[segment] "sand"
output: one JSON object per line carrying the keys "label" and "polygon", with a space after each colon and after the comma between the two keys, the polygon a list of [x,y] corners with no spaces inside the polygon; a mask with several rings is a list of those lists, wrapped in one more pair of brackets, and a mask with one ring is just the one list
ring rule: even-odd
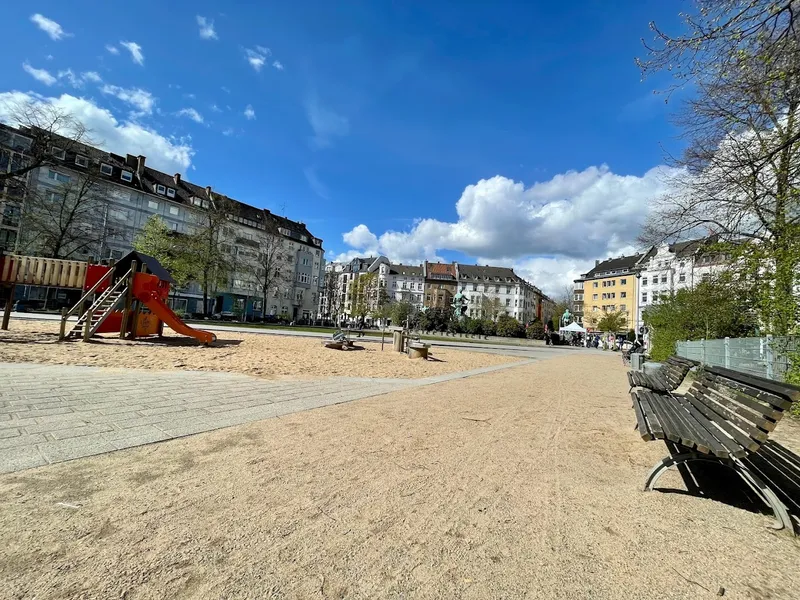
{"label": "sand", "polygon": [[[667,473],[658,484],[668,492],[641,492],[646,473],[665,453],[663,442],[644,443],[634,430],[624,370],[616,356],[582,353],[490,374],[382,396],[186,438],[0,477],[0,598],[162,599],[197,598],[374,598],[711,599],[724,587],[724,598],[787,600],[800,598],[799,543],[787,534],[768,530],[769,517],[725,502],[668,491],[685,489],[677,473]],[[797,441],[798,427],[784,420],[775,433]],[[737,489],[731,486],[724,497],[733,498]]]}
{"label": "sand", "polygon": [[390,338],[382,352],[379,344],[369,342],[357,343],[361,350],[347,352],[324,348],[320,339],[216,331],[218,341],[211,347],[205,347],[193,339],[169,333],[161,341],[156,338],[132,341],[120,340],[113,335],[95,337],[91,343],[75,341],[57,342],[59,323],[51,321],[28,321],[17,319],[12,321],[8,331],[0,331],[0,362],[26,362],[167,370],[180,369],[236,372],[268,378],[290,377],[295,378],[333,376],[403,378],[420,378],[517,361],[521,358],[494,354],[434,348],[431,353],[433,360],[410,359],[404,354],[392,351]]}

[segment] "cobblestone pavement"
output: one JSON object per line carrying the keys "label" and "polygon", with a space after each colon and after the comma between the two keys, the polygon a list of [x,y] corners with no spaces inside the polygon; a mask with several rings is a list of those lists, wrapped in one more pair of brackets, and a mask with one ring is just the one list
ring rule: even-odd
{"label": "cobblestone pavement", "polygon": [[313,380],[269,380],[232,373],[197,371],[152,371],[54,365],[0,363],[0,473],[16,471],[43,465],[112,451],[387,393],[407,388],[436,383],[531,363],[527,360],[518,362],[417,380],[398,379],[332,378]]}

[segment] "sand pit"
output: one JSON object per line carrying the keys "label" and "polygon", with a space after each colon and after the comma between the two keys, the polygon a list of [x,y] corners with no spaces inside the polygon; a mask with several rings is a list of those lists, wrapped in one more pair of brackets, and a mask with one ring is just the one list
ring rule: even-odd
{"label": "sand pit", "polygon": [[88,343],[73,341],[57,343],[59,323],[52,321],[30,321],[16,319],[11,321],[9,331],[0,331],[0,362],[26,362],[165,370],[181,369],[235,372],[269,378],[342,376],[357,377],[419,378],[519,361],[517,357],[435,348],[432,353],[434,361],[411,360],[401,353],[392,352],[390,340],[382,353],[379,344],[369,342],[357,343],[363,350],[343,352],[324,348],[320,339],[238,333],[217,331],[218,340],[213,347],[204,347],[194,340],[168,333],[163,339],[128,341],[111,336],[101,336]]}
{"label": "sand pit", "polygon": [[[49,599],[172,598],[334,599],[410,598],[675,599],[716,598],[721,587],[725,598],[795,600],[800,597],[799,542],[767,528],[770,517],[724,502],[678,493],[640,491],[645,474],[666,453],[663,443],[644,443],[635,432],[625,376],[617,356],[583,354],[544,361],[507,371],[410,390],[154,445],[0,477],[0,597]],[[685,489],[677,473],[670,473],[659,482],[664,488]],[[775,433],[779,439],[798,426],[781,421]]]}

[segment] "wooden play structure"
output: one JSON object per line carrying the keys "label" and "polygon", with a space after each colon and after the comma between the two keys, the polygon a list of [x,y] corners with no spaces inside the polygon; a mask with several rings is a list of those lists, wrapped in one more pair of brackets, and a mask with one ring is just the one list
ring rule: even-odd
{"label": "wooden play structure", "polygon": [[[13,289],[16,284],[38,285],[81,289],[85,292],[72,308],[62,310],[59,340],[75,338],[87,341],[97,333],[118,333],[120,337],[132,339],[162,334],[165,322],[176,333],[194,338],[207,345],[216,340],[214,333],[194,329],[185,324],[166,304],[173,279],[155,258],[136,252],[131,252],[119,261],[108,265],[96,265],[82,262],[13,255],[0,256],[0,285],[10,287],[3,317],[2,327],[7,330],[13,299]],[[69,321],[73,315],[78,315],[77,321]]]}

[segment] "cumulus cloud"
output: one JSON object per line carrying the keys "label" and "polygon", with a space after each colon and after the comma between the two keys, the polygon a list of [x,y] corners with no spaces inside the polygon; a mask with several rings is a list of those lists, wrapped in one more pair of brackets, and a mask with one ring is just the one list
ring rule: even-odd
{"label": "cumulus cloud", "polygon": [[111,95],[131,105],[137,109],[137,114],[142,115],[147,115],[151,114],[156,100],[151,93],[140,88],[134,88],[128,89],[113,85],[107,84],[100,89],[103,94]]}
{"label": "cumulus cloud", "polygon": [[[479,264],[505,264],[530,273],[540,268],[548,274],[550,291],[558,289],[594,264],[594,259],[618,255],[630,251],[654,200],[666,191],[667,167],[657,167],[640,176],[615,174],[606,165],[578,171],[570,171],[527,187],[522,183],[500,176],[482,180],[465,188],[455,205],[457,220],[418,219],[408,231],[388,231],[376,236],[363,223],[344,234],[344,241],[356,250],[384,254],[393,260],[414,262],[435,258],[440,250],[456,251],[478,259]],[[540,287],[546,284],[537,276],[531,279]]]}
{"label": "cumulus cloud", "polygon": [[29,18],[34,23],[52,39],[58,41],[65,37],[70,37],[72,34],[65,32],[60,24],[38,13],[36,13]]}
{"label": "cumulus cloud", "polygon": [[58,71],[58,76],[59,80],[65,80],[73,87],[78,89],[83,88],[86,82],[101,83],[102,80],[98,73],[91,71],[80,74],[76,74],[70,69]]}
{"label": "cumulus cloud", "polygon": [[312,140],[312,145],[318,148],[323,148],[331,146],[333,138],[347,135],[349,132],[349,121],[346,117],[342,116],[322,105],[316,95],[311,95],[306,102],[306,113],[308,121],[314,133]]}
{"label": "cumulus cloud", "polygon": [[180,110],[175,114],[178,116],[183,116],[189,118],[194,121],[201,124],[205,122],[202,116],[196,109],[192,108],[185,108]]}
{"label": "cumulus cloud", "polygon": [[120,45],[129,51],[132,59],[136,64],[143,65],[144,61],[144,56],[142,52],[142,47],[138,44],[134,42],[122,41],[121,40]]}
{"label": "cumulus cloud", "polygon": [[245,49],[245,57],[249,64],[258,72],[262,69],[267,59],[271,54],[270,49],[262,46],[257,46],[253,49]]}
{"label": "cumulus cloud", "polygon": [[36,80],[45,85],[50,86],[56,83],[57,79],[45,69],[36,69],[26,62],[22,65],[24,70]]}
{"label": "cumulus cloud", "polygon": [[248,104],[245,109],[243,113],[247,120],[252,120],[256,119],[256,114],[252,106]]}
{"label": "cumulus cloud", "polygon": [[71,114],[91,131],[91,137],[100,148],[123,155],[127,153],[147,155],[147,162],[154,167],[168,173],[185,172],[191,165],[194,150],[188,142],[166,137],[154,130],[136,122],[120,120],[107,109],[100,107],[90,100],[63,93],[60,97],[46,97],[29,92],[12,91],[0,93],[0,121],[11,122],[10,108],[18,104],[28,102],[52,104],[61,111]]}
{"label": "cumulus cloud", "polygon": [[94,83],[98,83],[102,82],[101,76],[97,72],[91,71],[82,73],[82,78],[86,81],[90,81]]}
{"label": "cumulus cloud", "polygon": [[217,33],[214,28],[214,24],[213,20],[207,19],[205,17],[198,15],[196,17],[197,23],[199,27],[199,34],[201,39],[208,40],[214,40],[218,39]]}

